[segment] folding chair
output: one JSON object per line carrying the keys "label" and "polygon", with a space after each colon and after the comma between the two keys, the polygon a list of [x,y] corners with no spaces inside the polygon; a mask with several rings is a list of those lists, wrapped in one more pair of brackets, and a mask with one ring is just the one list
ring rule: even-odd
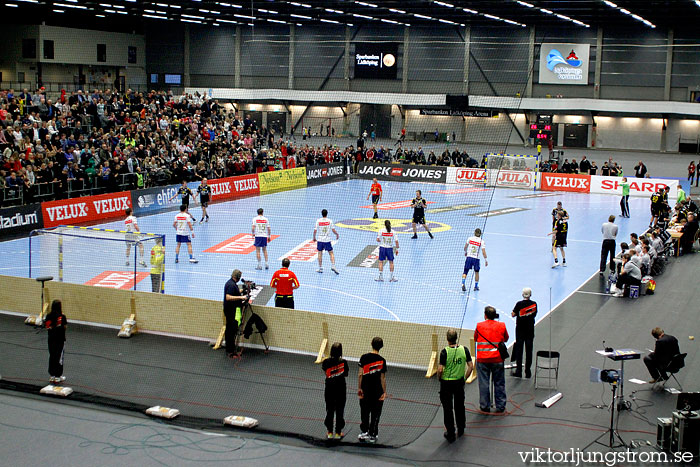
{"label": "folding chair", "polygon": [[[534,381],[536,389],[541,387],[538,384],[538,377],[540,370],[548,375],[540,378],[541,379],[548,379],[548,384],[546,387],[542,386],[542,388],[551,389],[557,389],[558,385],[558,374],[560,357],[560,353],[556,351],[537,351],[536,355]],[[552,380],[554,380],[554,385],[552,386]],[[553,372],[555,376],[551,376]]]}
{"label": "folding chair", "polygon": [[680,391],[682,391],[682,387],[675,375],[683,368],[686,366],[684,361],[688,353],[681,353],[674,356],[667,365],[662,372],[671,375],[663,380],[662,389],[665,390],[670,390],[666,388],[666,383],[672,378],[675,380],[679,387]]}

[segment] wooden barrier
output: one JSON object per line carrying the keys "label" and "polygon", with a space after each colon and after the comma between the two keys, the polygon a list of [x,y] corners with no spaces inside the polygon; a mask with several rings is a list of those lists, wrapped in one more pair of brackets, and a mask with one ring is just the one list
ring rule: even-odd
{"label": "wooden barrier", "polygon": [[[265,335],[266,343],[273,348],[304,353],[322,360],[333,342],[342,342],[345,357],[356,358],[371,350],[371,339],[378,335],[384,339],[383,356],[391,363],[427,369],[433,352],[437,352],[446,345],[445,335],[448,327],[327,314],[254,305],[253,309],[265,322],[269,328]],[[46,283],[46,290],[50,299],[61,299],[67,319],[111,325],[118,328],[127,317],[135,313],[139,332],[162,332],[188,337],[216,340],[224,323],[222,303],[218,301],[143,292],[119,290],[51,281]],[[36,314],[41,311],[41,285],[33,279],[0,276],[0,306],[3,310],[27,314]],[[259,333],[243,343],[262,344]],[[474,333],[470,330],[462,330],[462,341],[466,342]]]}

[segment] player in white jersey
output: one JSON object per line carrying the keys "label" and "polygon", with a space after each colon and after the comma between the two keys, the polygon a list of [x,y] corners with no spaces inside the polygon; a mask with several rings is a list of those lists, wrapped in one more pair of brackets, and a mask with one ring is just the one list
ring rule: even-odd
{"label": "player in white jersey", "polygon": [[317,241],[318,260],[319,268],[316,272],[323,273],[322,262],[322,256],[324,250],[329,252],[331,263],[331,269],[334,273],[339,274],[335,266],[335,258],[331,241],[331,232],[335,234],[337,240],[339,239],[339,235],[337,232],[331,219],[327,218],[328,211],[325,209],[322,210],[322,218],[317,219],[313,234],[313,241]]}
{"label": "player in white jersey", "polygon": [[[128,233],[125,235],[126,243],[126,266],[129,266],[130,252],[132,244],[137,242],[138,236],[133,234],[140,232],[140,231],[136,217],[132,215],[132,211],[130,207],[125,210],[126,219],[124,221],[125,231]],[[143,259],[144,255],[144,248],[143,244],[139,242],[138,245],[138,250],[142,259],[138,263],[143,267],[147,266]]]}
{"label": "player in white jersey", "polygon": [[257,263],[256,270],[262,270],[261,261],[261,255],[260,251],[262,248],[265,260],[265,270],[269,269],[267,247],[268,242],[271,241],[271,231],[270,224],[267,218],[263,216],[264,209],[260,208],[257,210],[258,216],[254,217],[252,221],[252,234],[254,237],[254,244],[256,251]]}
{"label": "player in white jersey", "polygon": [[474,236],[470,237],[464,247],[466,259],[462,279],[462,291],[466,291],[466,278],[469,270],[474,269],[474,273],[475,285],[474,290],[478,291],[479,289],[478,285],[479,279],[480,263],[479,254],[482,254],[485,261],[485,266],[489,266],[488,265],[484,241],[481,236],[482,234],[481,229],[477,228],[474,233]]}
{"label": "player in white jersey", "polygon": [[399,280],[394,275],[394,254],[398,255],[399,244],[394,232],[391,229],[391,224],[389,220],[385,220],[385,230],[378,232],[377,241],[380,245],[379,252],[379,277],[374,280],[383,283],[383,269],[385,261],[389,261],[389,265],[391,274],[390,282],[395,282]]}
{"label": "player in white jersey", "polygon": [[199,263],[193,256],[191,240],[195,236],[191,217],[187,210],[187,205],[181,205],[179,214],[176,214],[173,226],[176,230],[176,249],[175,262],[179,263],[179,257],[178,259],[180,248],[182,243],[186,243],[188,250],[190,263]]}

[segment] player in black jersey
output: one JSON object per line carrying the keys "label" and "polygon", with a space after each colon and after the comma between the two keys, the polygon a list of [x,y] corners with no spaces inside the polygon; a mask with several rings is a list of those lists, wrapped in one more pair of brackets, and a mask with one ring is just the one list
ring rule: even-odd
{"label": "player in black jersey", "polygon": [[412,226],[414,234],[412,239],[417,239],[417,230],[416,225],[421,224],[428,233],[431,239],[434,238],[432,234],[429,230],[426,224],[425,217],[425,207],[427,207],[426,199],[422,198],[422,194],[420,190],[416,190],[416,198],[412,199],[411,206],[414,210],[412,222]]}
{"label": "player in black jersey", "polygon": [[554,241],[552,245],[552,252],[554,257],[554,261],[552,268],[558,267],[559,265],[557,255],[557,247],[561,253],[562,259],[562,266],[566,268],[566,262],[564,249],[567,245],[568,223],[564,218],[564,214],[563,210],[557,213],[557,218],[553,230],[547,235],[554,235]]}
{"label": "player in black jersey", "polygon": [[170,201],[174,199],[178,196],[181,196],[181,204],[189,208],[190,196],[195,197],[192,191],[187,185],[187,181],[183,179],[181,187],[178,190],[175,195],[174,195],[168,200]]}
{"label": "player in black jersey", "polygon": [[202,223],[205,219],[207,223],[209,219],[209,216],[207,212],[207,208],[210,201],[211,191],[211,187],[207,183],[207,179],[203,178],[200,185],[197,189],[199,195],[202,212],[202,217],[199,222]]}
{"label": "player in black jersey", "polygon": [[651,202],[651,207],[650,205],[651,213],[651,219],[649,227],[654,227],[659,217],[664,210],[664,190],[660,188],[660,190],[652,194],[650,198]]}

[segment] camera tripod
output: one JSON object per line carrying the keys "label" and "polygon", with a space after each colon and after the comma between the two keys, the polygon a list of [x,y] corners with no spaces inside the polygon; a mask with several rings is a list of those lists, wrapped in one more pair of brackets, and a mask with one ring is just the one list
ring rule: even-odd
{"label": "camera tripod", "polygon": [[[242,354],[243,350],[242,346],[239,345],[242,337],[244,333],[245,326],[244,325],[245,321],[244,317],[245,317],[247,311],[249,312],[248,316],[249,320],[254,314],[250,301],[251,300],[246,300],[243,305],[241,313],[241,324],[238,328],[238,332],[236,333],[235,348],[239,356]],[[265,342],[264,332],[256,331],[260,336],[264,345],[266,354],[269,351],[269,347]]]}
{"label": "camera tripod", "polygon": [[[608,430],[600,435],[598,437],[583,448],[584,451],[594,444],[598,444],[614,449],[625,446],[627,446],[617,430],[615,424],[615,415],[617,403],[616,397],[617,387],[617,380],[611,384],[612,388],[612,401],[610,411],[610,424]],[[605,436],[609,436],[608,444],[607,444],[599,440]]]}

